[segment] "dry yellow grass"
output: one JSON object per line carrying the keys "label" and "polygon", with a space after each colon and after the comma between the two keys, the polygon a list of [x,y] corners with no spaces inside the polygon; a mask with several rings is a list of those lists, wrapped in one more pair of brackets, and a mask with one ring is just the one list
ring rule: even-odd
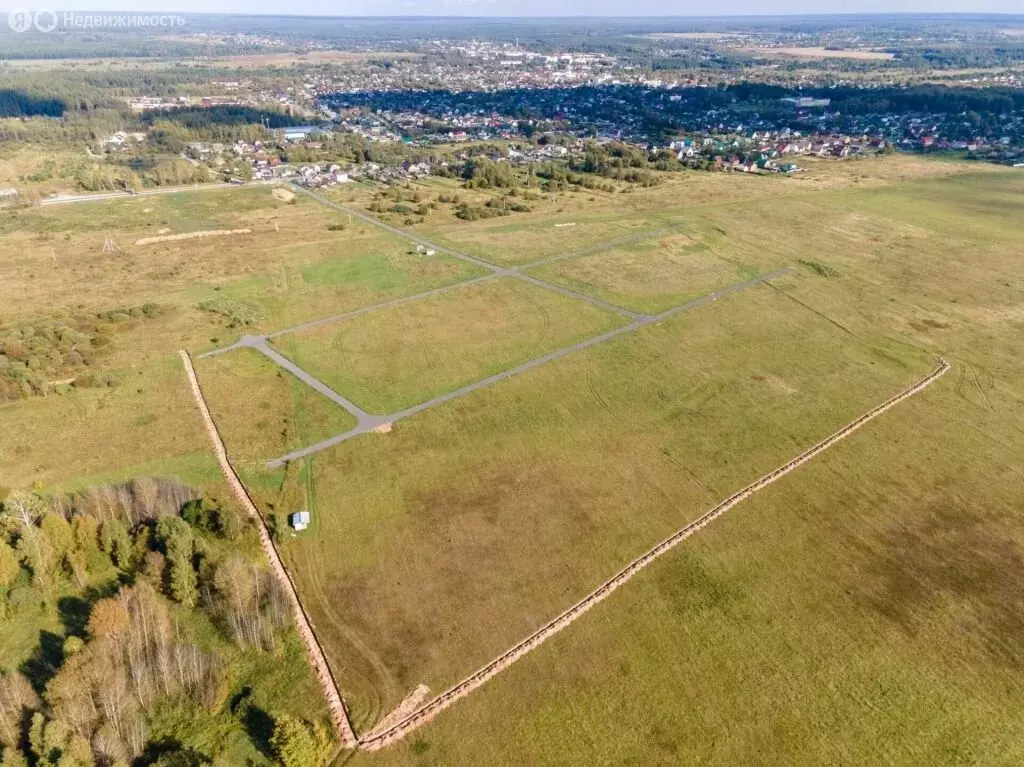
{"label": "dry yellow grass", "polygon": [[888,52],[862,49],[855,49],[837,50],[811,46],[812,47],[747,47],[739,49],[760,56],[776,56],[817,59],[840,58],[862,60],[890,60],[894,59],[894,54]]}

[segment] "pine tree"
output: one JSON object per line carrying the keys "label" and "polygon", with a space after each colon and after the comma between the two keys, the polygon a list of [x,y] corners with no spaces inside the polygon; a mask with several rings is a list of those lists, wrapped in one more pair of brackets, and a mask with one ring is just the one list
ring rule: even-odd
{"label": "pine tree", "polygon": [[160,519],[157,525],[157,536],[165,549],[170,570],[169,577],[169,587],[171,596],[177,601],[190,606],[194,604],[197,592],[197,575],[193,566],[194,542],[192,531],[188,523],[178,517],[165,517]]}
{"label": "pine tree", "polygon": [[190,606],[194,605],[197,594],[198,578],[190,556],[180,552],[176,552],[168,557],[170,569],[169,580],[169,587],[172,598],[181,603]]}

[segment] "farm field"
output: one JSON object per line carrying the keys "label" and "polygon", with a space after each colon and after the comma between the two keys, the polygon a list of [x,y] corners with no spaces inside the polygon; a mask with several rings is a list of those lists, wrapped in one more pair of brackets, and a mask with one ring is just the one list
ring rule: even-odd
{"label": "farm field", "polygon": [[[567,760],[734,764],[755,751],[765,763],[1016,763],[1024,751],[1013,720],[1023,696],[1016,681],[1024,654],[1018,638],[1024,615],[1012,594],[1022,587],[1021,473],[1024,433],[1020,387],[1024,293],[1018,254],[1021,176],[1002,174],[915,183],[899,189],[842,192],[819,200],[819,226],[798,206],[780,223],[777,206],[746,206],[750,229],[762,232],[770,219],[787,232],[801,271],[774,285],[850,342],[883,334],[897,355],[916,349],[950,358],[955,368],[944,380],[739,508],[653,567],[607,603],[396,748],[355,759],[362,764],[412,764],[471,760],[559,765]],[[731,220],[738,239],[743,239],[736,212],[706,213],[714,221]],[[779,325],[760,306],[749,319]],[[498,732],[484,744],[465,735],[476,731]],[[845,389],[861,390],[860,377]]]}
{"label": "farm field", "polygon": [[371,313],[349,320],[274,338],[274,345],[297,364],[371,413],[388,414],[555,350],[625,324],[623,317],[573,299],[515,279],[499,279],[464,287],[392,309]]}
{"label": "farm field", "polygon": [[[729,267],[793,264],[794,275],[566,359],[396,426],[391,435],[362,437],[316,455],[302,466],[305,500],[315,512],[314,535],[291,540],[285,549],[361,730],[369,726],[420,682],[439,692],[542,623],[645,548],[695,515],[923,374],[932,354],[961,354],[977,342],[968,323],[1013,318],[1013,281],[1001,277],[1021,236],[1013,221],[1020,177],[985,172],[904,183],[838,186],[828,194],[793,200],[785,218],[769,199],[707,205],[666,215]],[[671,235],[551,263],[530,273],[644,312],[717,286],[714,274],[693,274],[697,287],[654,299],[614,270],[618,259],[680,242]],[[410,762],[473,758],[453,732],[503,709],[499,696],[483,691],[461,714],[446,713],[409,743],[356,761]],[[581,753],[576,742],[548,752],[549,740],[572,717],[552,701],[545,714],[519,698],[529,737],[515,748],[505,740],[489,754],[510,753],[543,764]],[[675,600],[704,611],[705,557],[683,551],[651,572],[676,571],[698,594],[676,586]],[[576,684],[602,685],[601,663],[581,661],[544,671],[551,685],[510,674],[510,685],[554,692],[580,666],[590,669]],[[600,292],[583,281],[559,282],[556,268],[603,259],[603,274],[626,282],[630,290]],[[613,639],[589,634],[583,641],[597,643],[601,659],[625,652],[648,670],[672,644],[622,650]],[[794,736],[772,741],[778,758],[829,754]],[[805,488],[798,474],[782,484],[827,509],[828,485],[819,479]],[[975,371],[981,388],[958,384],[960,402],[982,401],[992,373]],[[612,674],[617,709],[642,721],[643,715],[620,698],[649,693],[622,693],[627,682]],[[862,684],[896,655],[875,654],[852,683]],[[621,746],[623,754],[662,755],[638,735]],[[956,326],[965,343],[936,346],[934,336]],[[824,628],[822,656],[845,644]],[[922,686],[927,662],[899,677]],[[698,687],[706,690],[719,666],[701,669]],[[584,691],[582,710],[596,713],[604,705]],[[680,632],[669,624],[688,611],[667,609],[663,631]],[[957,709],[958,723],[978,715],[973,702]],[[885,451],[916,439],[897,430]],[[531,666],[562,656],[541,652],[522,664]],[[586,754],[618,753],[599,739]],[[931,446],[920,460],[936,461],[943,448]],[[655,705],[667,734],[676,724]],[[659,594],[676,581],[664,574],[656,586]],[[749,688],[722,690],[739,702]],[[744,544],[756,545],[758,536],[744,530]],[[824,716],[824,701],[805,713]],[[871,439],[875,425],[850,443]],[[801,660],[803,672],[812,674],[814,662]],[[762,385],[752,392],[736,382]],[[700,748],[699,732],[687,747]],[[486,636],[473,627],[494,626]],[[685,746],[664,735],[673,749]]]}
{"label": "farm field", "polygon": [[[1005,423],[1019,399],[1000,399],[995,415],[963,400],[951,373],[943,382],[742,506],[644,573],[586,617],[402,743],[376,754],[358,754],[350,763],[362,765],[605,763],[734,765],[757,753],[756,764],[941,764],[974,763],[1011,765],[1024,757],[1015,715],[1024,701],[1019,683],[1023,616],[1016,595],[1024,584],[1021,560],[1021,423]],[[965,454],[980,465],[965,473]],[[1012,383],[1004,378],[998,384],[1004,396]]]}

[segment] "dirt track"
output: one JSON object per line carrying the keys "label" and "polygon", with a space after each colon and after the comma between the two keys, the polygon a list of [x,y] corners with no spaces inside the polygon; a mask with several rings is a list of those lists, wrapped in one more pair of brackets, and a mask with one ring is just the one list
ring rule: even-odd
{"label": "dirt track", "polygon": [[135,243],[137,246],[195,239],[228,236],[243,234],[251,234],[253,230],[246,228],[242,229],[226,230],[208,230],[185,233],[154,236],[138,239]]}
{"label": "dirt track", "polygon": [[284,588],[291,603],[297,629],[302,640],[309,660],[327,700],[332,720],[343,747],[354,748],[358,743],[336,681],[333,677],[322,648],[298,596],[297,591],[276,549],[263,519],[229,461],[224,444],[215,425],[199,384],[191,358],[183,349],[180,354],[198,407],[222,472],[236,498],[256,524],[261,544],[275,576]]}

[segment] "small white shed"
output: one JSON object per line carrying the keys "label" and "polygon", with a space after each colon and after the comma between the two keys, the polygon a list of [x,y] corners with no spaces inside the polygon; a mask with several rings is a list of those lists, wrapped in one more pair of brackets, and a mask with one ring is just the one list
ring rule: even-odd
{"label": "small white shed", "polygon": [[297,531],[302,531],[309,527],[311,519],[309,511],[303,510],[291,514],[289,518],[290,525]]}

